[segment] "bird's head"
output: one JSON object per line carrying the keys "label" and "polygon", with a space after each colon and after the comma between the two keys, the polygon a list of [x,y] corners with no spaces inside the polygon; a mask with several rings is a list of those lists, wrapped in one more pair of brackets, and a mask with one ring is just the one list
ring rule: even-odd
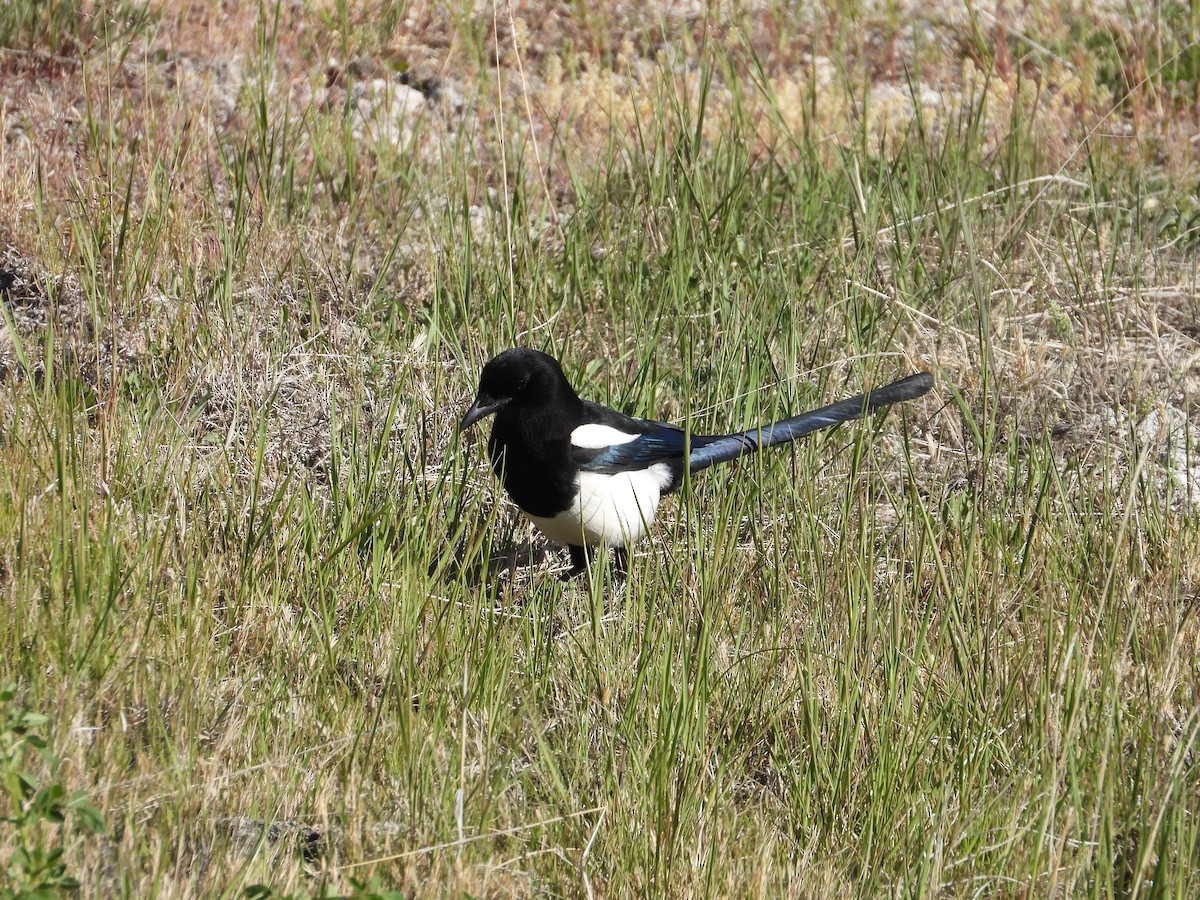
{"label": "bird's head", "polygon": [[459,431],[465,430],[481,419],[506,408],[531,410],[551,402],[565,391],[570,397],[574,395],[557,360],[542,352],[525,348],[512,348],[504,351],[489,361],[483,368],[475,400],[459,424]]}

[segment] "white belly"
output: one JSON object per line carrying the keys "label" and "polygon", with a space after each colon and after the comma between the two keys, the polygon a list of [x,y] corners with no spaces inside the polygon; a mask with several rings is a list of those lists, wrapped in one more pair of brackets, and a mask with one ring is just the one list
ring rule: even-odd
{"label": "white belly", "polygon": [[611,546],[625,546],[639,540],[653,520],[664,488],[672,480],[667,464],[659,463],[641,471],[612,474],[580,472],[577,479],[578,491],[572,506],[552,519],[525,514],[551,541],[561,544],[594,546],[604,544]]}

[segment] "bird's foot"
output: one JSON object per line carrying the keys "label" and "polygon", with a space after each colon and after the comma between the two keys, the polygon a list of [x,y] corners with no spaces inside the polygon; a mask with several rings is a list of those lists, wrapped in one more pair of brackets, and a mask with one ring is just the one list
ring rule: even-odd
{"label": "bird's foot", "polygon": [[[596,548],[590,551],[586,547],[572,545],[568,547],[572,566],[561,577],[563,581],[569,581],[586,573],[590,566],[592,561],[598,558],[599,552]],[[628,558],[627,548],[619,546],[609,548],[612,558],[613,573],[622,578],[627,574]]]}
{"label": "bird's foot", "polygon": [[568,547],[571,563],[571,567],[567,572],[559,577],[564,581],[569,581],[574,579],[585,573],[588,568],[588,556],[586,548],[572,545]]}

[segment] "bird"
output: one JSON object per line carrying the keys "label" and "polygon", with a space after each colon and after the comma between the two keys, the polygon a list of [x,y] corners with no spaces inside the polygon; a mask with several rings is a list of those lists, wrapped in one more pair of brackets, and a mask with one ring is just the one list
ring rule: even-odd
{"label": "bird", "polygon": [[932,375],[923,371],[871,391],[761,427],[724,435],[698,435],[664,422],[632,417],[578,396],[556,358],[532,348],[510,348],[501,352],[483,366],[475,398],[457,426],[459,435],[487,416],[495,417],[487,446],[493,471],[524,516],[553,543],[567,546],[572,564],[567,579],[586,572],[590,556],[603,544],[613,549],[617,569],[624,571],[629,546],[644,536],[655,517],[662,497],[680,488],[686,475],[774,446],[925,394],[932,386]]}

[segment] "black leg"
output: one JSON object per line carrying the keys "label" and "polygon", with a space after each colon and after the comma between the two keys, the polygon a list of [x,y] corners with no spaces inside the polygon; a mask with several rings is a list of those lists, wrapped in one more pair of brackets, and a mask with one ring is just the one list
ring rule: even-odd
{"label": "black leg", "polygon": [[572,565],[570,570],[565,575],[563,580],[569,580],[583,574],[587,571],[588,561],[588,557],[586,549],[582,546],[570,545],[568,548]]}
{"label": "black leg", "polygon": [[[592,561],[597,558],[599,552],[596,548],[590,551],[585,546],[568,545],[572,567],[563,577],[564,581],[570,580],[586,573]],[[611,554],[613,571],[619,576],[623,576],[627,573],[628,551],[624,546],[615,546],[609,548]]]}

